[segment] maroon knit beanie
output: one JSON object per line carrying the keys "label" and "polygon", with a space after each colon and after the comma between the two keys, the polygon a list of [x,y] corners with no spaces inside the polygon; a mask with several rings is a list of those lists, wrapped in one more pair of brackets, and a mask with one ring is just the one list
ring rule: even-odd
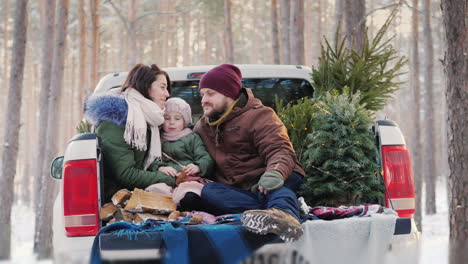
{"label": "maroon knit beanie", "polygon": [[203,88],[208,88],[216,91],[222,94],[235,100],[239,97],[239,94],[242,87],[241,78],[242,80],[242,75],[239,68],[233,65],[229,64],[222,64],[210,70],[202,75],[199,85],[199,90]]}

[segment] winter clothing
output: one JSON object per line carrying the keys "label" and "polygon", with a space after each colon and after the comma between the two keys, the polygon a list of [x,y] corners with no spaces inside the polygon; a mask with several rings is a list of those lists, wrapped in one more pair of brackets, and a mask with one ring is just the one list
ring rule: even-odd
{"label": "winter clothing", "polygon": [[[296,218],[300,220],[299,206],[297,198],[294,192],[296,191],[286,187],[282,187],[273,192],[269,192],[265,195],[261,193],[255,193],[248,190],[245,190],[215,182],[212,182],[205,185],[201,194],[203,211],[216,215],[241,213],[247,210],[262,209],[275,208],[287,212]],[[290,176],[286,182],[292,177],[291,181],[295,181],[295,178],[303,179],[301,175],[295,173]]]}
{"label": "winter clothing", "polygon": [[[124,136],[125,142],[133,147],[135,147],[139,150],[145,151],[148,149],[144,163],[144,167],[145,171],[153,161],[161,158],[161,144],[159,132],[159,127],[164,121],[164,112],[156,103],[146,98],[136,90],[132,88],[128,88],[122,93],[127,103],[128,108],[127,119]],[[148,125],[151,132],[151,137],[150,144],[147,144],[146,133]]]}
{"label": "winter clothing", "polygon": [[283,176],[277,171],[274,170],[270,171],[266,171],[260,178],[259,182],[251,188],[251,191],[256,192],[258,191],[258,187],[261,186],[268,191],[273,191],[282,187],[284,183]]}
{"label": "winter clothing", "polygon": [[199,85],[199,90],[203,88],[209,88],[235,100],[237,99],[242,86],[241,79],[242,81],[242,75],[238,67],[230,64],[223,64],[214,68],[203,74],[200,80]]}
{"label": "winter clothing", "polygon": [[162,133],[162,139],[166,141],[176,141],[193,133],[192,129],[188,128],[186,128],[176,133]]}
{"label": "winter clothing", "polygon": [[250,190],[260,179],[265,172],[274,170],[279,172],[285,180],[294,172],[305,175],[298,161],[284,125],[272,109],[263,105],[259,100],[255,98],[251,90],[243,87],[237,105],[223,121],[214,126],[209,126],[209,117],[202,117],[193,130],[200,135],[208,151],[216,162],[216,169],[212,180],[246,190]]}
{"label": "winter clothing", "polygon": [[165,112],[176,112],[180,114],[184,120],[185,127],[192,123],[191,109],[189,104],[184,100],[180,98],[171,98],[166,101]]}
{"label": "winter clothing", "polygon": [[[202,140],[198,134],[193,133],[176,141],[168,141],[164,140],[162,146],[163,152],[182,165],[185,166],[192,163],[199,166],[201,172],[196,176],[207,177],[211,175],[214,165],[213,160],[210,155],[206,150]],[[162,166],[170,166],[180,172],[183,169],[180,165],[163,155],[162,161],[156,161],[153,168],[156,169]]]}
{"label": "winter clothing", "polygon": [[[113,95],[92,96],[87,102],[85,108],[85,118],[94,125],[96,134],[99,136],[102,153],[104,169],[104,186],[105,200],[109,200],[115,192],[123,188],[131,189],[138,188],[143,189],[152,184],[162,182],[174,187],[175,184],[175,178],[156,171],[151,171],[152,166],[148,166],[148,171],[144,169],[145,156],[149,153],[127,143],[124,137],[127,120],[128,105],[124,97],[125,96]],[[155,146],[150,142],[154,139],[151,129],[145,128],[147,146],[151,146],[150,149]],[[134,120],[139,120],[139,116],[133,119]],[[141,123],[138,121],[134,125]],[[134,126],[135,129],[140,126]],[[141,134],[141,130],[138,134]]]}

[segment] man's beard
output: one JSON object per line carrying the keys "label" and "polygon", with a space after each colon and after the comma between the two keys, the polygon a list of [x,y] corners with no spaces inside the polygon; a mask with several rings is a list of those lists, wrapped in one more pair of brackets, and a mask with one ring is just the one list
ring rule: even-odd
{"label": "man's beard", "polygon": [[217,120],[225,113],[229,106],[226,103],[222,108],[221,110],[215,110],[213,106],[214,105],[211,105],[213,110],[211,113],[207,115],[211,120]]}

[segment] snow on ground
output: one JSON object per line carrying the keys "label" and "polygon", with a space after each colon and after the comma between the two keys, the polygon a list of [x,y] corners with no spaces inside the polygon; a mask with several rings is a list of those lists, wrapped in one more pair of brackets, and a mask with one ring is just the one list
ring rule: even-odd
{"label": "snow on ground", "polygon": [[11,242],[12,243],[11,260],[9,261],[0,261],[0,264],[5,264],[9,263],[16,264],[28,264],[32,263],[51,264],[52,262],[51,260],[39,261],[36,260],[36,256],[31,252],[33,252],[34,230],[35,222],[34,224],[35,215],[32,209],[25,205],[20,203],[18,203],[13,206],[12,211],[12,219],[17,219],[18,221],[12,223],[12,227]]}
{"label": "snow on ground", "polygon": [[[423,212],[423,232],[421,236],[421,243],[419,264],[448,264],[448,236],[449,232],[448,217],[447,189],[445,181],[437,181],[437,214],[433,215],[425,215]],[[33,263],[52,264],[52,260],[41,261],[37,261],[32,251],[33,247],[34,219],[35,215],[31,209],[23,204],[19,203],[14,205],[12,212],[12,219],[18,219],[17,222],[12,223],[12,257],[10,261],[0,261],[0,264],[29,264]]]}
{"label": "snow on ground", "polygon": [[422,221],[423,231],[421,238],[420,264],[447,264],[448,262],[449,227],[448,200],[446,179],[437,181],[436,198],[436,206],[437,214],[433,215],[425,215],[424,210],[423,211],[423,217]]}

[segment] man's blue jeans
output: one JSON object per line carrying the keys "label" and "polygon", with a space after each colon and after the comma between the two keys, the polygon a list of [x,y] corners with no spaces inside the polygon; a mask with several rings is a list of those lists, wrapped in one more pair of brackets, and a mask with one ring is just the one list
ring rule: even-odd
{"label": "man's blue jeans", "polygon": [[217,215],[228,214],[234,214],[241,213],[247,210],[258,209],[264,209],[275,208],[289,213],[294,216],[299,220],[300,218],[299,205],[297,199],[296,193],[303,182],[303,177],[299,174],[293,172],[286,181],[283,187],[265,195],[260,192],[256,193],[238,188],[215,182],[212,182],[205,185],[201,193],[201,198],[203,206],[207,212]]}

